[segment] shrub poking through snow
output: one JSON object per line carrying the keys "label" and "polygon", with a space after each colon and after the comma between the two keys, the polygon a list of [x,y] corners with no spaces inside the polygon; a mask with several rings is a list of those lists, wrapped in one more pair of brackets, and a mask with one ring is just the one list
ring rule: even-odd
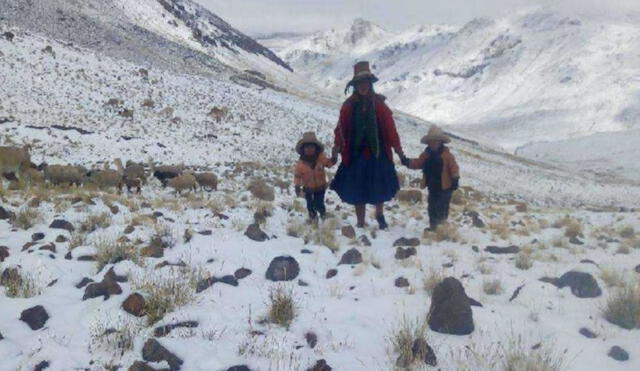
{"label": "shrub poking through snow", "polygon": [[0,276],[0,286],[5,287],[5,295],[10,298],[30,298],[41,294],[42,289],[31,274],[25,274],[18,268],[6,268]]}
{"label": "shrub poking through snow", "polygon": [[29,206],[25,206],[16,211],[15,215],[15,219],[13,221],[13,225],[21,229],[26,230],[43,221],[43,217],[41,213],[38,209]]}
{"label": "shrub poking through snow", "polygon": [[177,244],[177,240],[173,230],[167,225],[162,223],[158,223],[155,227],[155,231],[151,239],[150,244],[156,246],[162,247],[163,249],[168,248],[173,248]]}
{"label": "shrub poking through snow", "polygon": [[73,233],[70,240],[69,241],[69,249],[72,250],[78,247],[82,246],[86,244],[86,234],[78,232],[74,232],[76,233]]}
{"label": "shrub poking through snow", "polygon": [[330,219],[326,219],[318,229],[314,235],[314,242],[320,245],[324,246],[328,248],[332,251],[336,251],[340,248],[336,236],[336,231],[338,224],[337,220],[333,218],[328,218]]}
{"label": "shrub poking through snow", "polygon": [[413,321],[403,318],[396,328],[392,330],[388,340],[388,349],[392,362],[398,370],[410,370],[419,369],[426,364],[432,366],[437,366],[436,356],[432,349],[428,344],[426,340],[426,335],[428,326],[425,320],[417,319]]}
{"label": "shrub poking through snow", "polygon": [[274,289],[272,289],[269,295],[269,303],[268,322],[288,328],[296,315],[296,304],[293,297],[293,292],[291,289],[287,289],[282,286],[279,286]]}
{"label": "shrub poking through snow", "polygon": [[498,295],[502,293],[503,289],[501,281],[498,279],[493,279],[495,280],[484,281],[483,284],[483,290],[485,294],[490,295]]}
{"label": "shrub poking through snow", "polygon": [[120,240],[114,240],[106,238],[102,238],[97,240],[94,244],[96,250],[96,254],[95,258],[98,271],[102,270],[105,265],[119,262],[125,260],[130,260],[134,262],[138,261],[139,254],[136,248],[128,242]]}
{"label": "shrub poking through snow", "polygon": [[548,344],[542,345],[539,343],[533,346],[526,346],[520,336],[504,344],[504,346],[500,353],[502,353],[500,357],[502,361],[498,369],[505,371],[559,371],[564,370],[566,366],[563,353],[555,351],[553,346]]}
{"label": "shrub poking through snow", "polygon": [[90,347],[99,349],[115,355],[119,358],[133,349],[135,338],[139,335],[141,328],[135,321],[123,316],[115,318],[104,318],[93,322],[89,325]]}
{"label": "shrub poking through snow", "polygon": [[607,267],[601,269],[600,274],[600,278],[605,284],[608,288],[615,287],[624,287],[626,282],[623,274],[618,269]]}
{"label": "shrub poking through snow", "polygon": [[530,255],[531,254],[521,253],[516,256],[515,261],[515,267],[521,270],[527,270],[531,268],[533,264],[533,261]]}
{"label": "shrub poking through snow", "polygon": [[435,288],[445,277],[442,271],[435,268],[431,267],[428,272],[423,281],[423,288],[427,293],[432,294]]}
{"label": "shrub poking through snow", "polygon": [[103,212],[105,213],[93,214],[89,215],[85,220],[81,222],[79,229],[81,233],[91,233],[95,231],[100,228],[108,228],[111,224],[112,219],[109,213]]}
{"label": "shrub poking through snow", "polygon": [[610,296],[604,308],[603,313],[606,320],[625,329],[640,329],[640,284],[627,284],[615,292]]}
{"label": "shrub poking through snow", "polygon": [[195,292],[194,283],[198,280],[176,269],[172,269],[169,271],[158,271],[148,272],[140,276],[133,280],[132,285],[136,290],[144,293],[148,325],[150,326],[161,320],[166,314],[195,301]]}

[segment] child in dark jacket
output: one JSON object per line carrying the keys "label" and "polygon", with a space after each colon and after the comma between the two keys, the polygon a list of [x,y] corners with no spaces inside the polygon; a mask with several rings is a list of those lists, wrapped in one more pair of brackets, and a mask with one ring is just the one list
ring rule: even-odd
{"label": "child in dark jacket", "polygon": [[325,217],[326,210],[324,201],[327,184],[325,169],[333,166],[337,161],[337,152],[334,151],[331,158],[327,158],[324,152],[324,145],[317,140],[315,133],[311,132],[306,132],[296,146],[296,151],[300,154],[300,158],[294,170],[294,180],[296,195],[300,196],[304,193],[307,204],[307,208],[310,220],[314,220],[319,214],[321,218]]}
{"label": "child in dark jacket", "polygon": [[425,151],[416,159],[402,158],[402,164],[411,169],[421,169],[423,173],[422,188],[428,188],[429,193],[428,200],[428,211],[431,230],[435,230],[437,226],[447,220],[449,212],[449,207],[453,191],[458,190],[459,180],[459,168],[454,156],[444,144],[451,141],[438,126],[433,125],[426,136],[422,138],[421,143],[428,145]]}

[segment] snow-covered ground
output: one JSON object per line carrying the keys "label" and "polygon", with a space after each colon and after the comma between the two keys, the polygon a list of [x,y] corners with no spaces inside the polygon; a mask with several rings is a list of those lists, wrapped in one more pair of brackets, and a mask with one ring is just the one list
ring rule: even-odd
{"label": "snow-covered ground", "polygon": [[[640,28],[636,19],[630,18],[611,20],[580,19],[546,10],[534,11],[529,10],[501,19],[474,19],[463,26],[431,25],[410,28],[400,32],[385,30],[372,23],[358,18],[350,27],[318,33],[303,38],[284,36],[259,39],[264,45],[277,47],[276,52],[297,71],[321,86],[341,94],[352,73],[352,66],[355,60],[370,60],[380,80],[376,87],[397,109],[442,125],[449,125],[464,134],[511,151],[528,144],[544,142],[549,150],[544,157],[561,163],[563,142],[605,132],[625,133],[638,142],[638,81],[640,74],[637,46],[640,42]],[[573,146],[575,159],[584,154],[588,158],[591,149]],[[623,171],[613,172],[637,179],[640,174]],[[616,161],[613,155],[606,160]],[[584,168],[584,161],[576,169]],[[630,156],[623,161],[633,161]]]}
{"label": "snow-covered ground", "polygon": [[[601,309],[622,283],[638,283],[640,185],[527,160],[466,139],[454,139],[451,147],[461,166],[463,191],[456,196],[449,228],[437,233],[426,233],[426,203],[389,202],[386,211],[391,230],[379,231],[373,224],[356,232],[355,239],[342,235],[342,227],[355,224],[353,211],[329,191],[327,204],[332,217],[316,227],[307,223],[303,201],[291,195],[292,187],[276,188],[274,201],[258,201],[247,189],[252,178],[264,178],[270,186],[289,182],[296,157],[293,147],[301,134],[312,129],[329,145],[339,106],[251,85],[247,87],[213,75],[143,65],[92,49],[71,44],[0,22],[0,33],[14,32],[12,42],[0,36],[0,145],[32,144],[32,161],[101,167],[117,158],[211,170],[221,178],[218,192],[176,195],[152,179],[140,195],[122,195],[85,188],[70,189],[35,186],[12,190],[4,180],[0,192],[0,207],[19,215],[18,222],[0,221],[0,274],[17,267],[31,295],[10,295],[8,284],[0,287],[0,370],[29,370],[47,360],[50,370],[129,368],[134,361],[143,359],[143,347],[158,326],[197,320],[197,327],[176,329],[157,341],[182,360],[182,370],[223,370],[244,363],[252,370],[306,370],[323,358],[335,370],[393,370],[396,356],[389,352],[389,337],[402,319],[425,320],[431,303],[433,283],[449,275],[461,280],[468,295],[484,305],[473,309],[475,332],[464,337],[427,331],[442,370],[495,370],[516,342],[527,355],[551,351],[563,356],[567,370],[640,369],[639,329],[627,330],[605,321]],[[558,277],[572,269],[592,274],[604,294],[595,298],[576,298],[569,289],[538,281],[543,277]],[[157,299],[185,301],[151,326],[148,315],[136,318],[120,307],[133,291],[142,294],[150,305]],[[292,291],[298,312],[289,328],[265,323],[271,290],[280,287]],[[416,157],[423,148],[418,142],[430,124],[417,118],[395,114],[406,153]],[[128,280],[118,284],[123,293],[82,300],[87,287],[75,288],[85,276],[99,283],[110,268]],[[292,281],[275,283],[264,278],[271,260],[279,256],[292,256],[301,270]],[[100,266],[87,258],[115,246],[130,247],[133,258]],[[22,311],[40,304],[50,316],[42,328],[33,331],[20,318]],[[242,267],[253,273],[236,281],[228,278],[196,294],[195,284],[204,278],[234,275]],[[395,243],[400,237],[420,239],[414,256],[398,260]],[[251,241],[243,232],[257,218],[269,241]],[[155,236],[163,236],[162,258],[136,257],[152,244]],[[362,253],[362,264],[337,265],[344,253],[355,247]],[[623,363],[606,356],[614,344],[628,351],[631,359]],[[484,250],[490,245],[519,247],[518,254],[494,254]],[[76,228],[73,233],[48,227],[54,219],[68,221]],[[420,176],[397,165],[407,188]],[[317,335],[317,344],[312,348],[304,338],[309,331]],[[592,340],[578,333],[584,326],[599,336]],[[209,114],[214,107],[228,111],[219,120]],[[408,280],[409,287],[395,287],[400,276]],[[88,227],[92,219],[102,221],[95,231]],[[167,362],[151,363],[155,367],[167,367]],[[336,269],[335,277],[326,278],[330,269]],[[474,211],[485,226],[474,222]]]}

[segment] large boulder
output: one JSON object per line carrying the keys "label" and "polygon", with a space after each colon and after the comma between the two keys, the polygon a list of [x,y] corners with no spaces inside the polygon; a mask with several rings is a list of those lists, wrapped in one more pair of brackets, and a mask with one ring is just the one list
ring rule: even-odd
{"label": "large boulder", "polygon": [[145,309],[146,303],[144,298],[141,294],[137,293],[132,293],[134,294],[129,295],[122,304],[122,309],[131,314],[137,317],[142,317],[146,314]]}
{"label": "large boulder", "polygon": [[553,282],[551,282],[559,288],[570,287],[572,292],[576,297],[583,298],[601,297],[602,291],[594,277],[588,273],[575,271],[571,271],[564,274]]}
{"label": "large boulder", "polygon": [[466,335],[472,333],[474,330],[473,316],[469,300],[463,287],[460,281],[452,277],[448,277],[436,286],[433,292],[432,300],[428,316],[428,324],[432,330],[440,333],[458,335]]}
{"label": "large boulder", "polygon": [[25,310],[21,313],[20,320],[24,322],[33,330],[37,330],[43,327],[44,325],[50,317],[44,307],[40,305],[35,306]]}
{"label": "large boulder", "polygon": [[292,257],[288,256],[281,256],[273,259],[269,266],[265,275],[266,279],[273,281],[290,281],[296,278],[300,271],[298,262]]}

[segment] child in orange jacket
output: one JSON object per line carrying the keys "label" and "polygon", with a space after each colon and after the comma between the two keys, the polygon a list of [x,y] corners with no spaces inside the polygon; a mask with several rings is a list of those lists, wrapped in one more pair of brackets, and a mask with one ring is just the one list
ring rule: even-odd
{"label": "child in orange jacket", "polygon": [[459,168],[454,156],[444,144],[451,141],[438,126],[433,125],[426,136],[422,138],[421,143],[428,145],[424,152],[416,159],[402,158],[402,164],[411,169],[419,169],[423,170],[422,188],[428,188],[429,193],[428,200],[428,211],[430,222],[430,227],[433,231],[440,224],[447,220],[449,212],[450,203],[453,191],[458,190],[459,180]]}
{"label": "child in orange jacket", "polygon": [[294,180],[296,195],[300,196],[304,193],[307,205],[307,209],[311,220],[315,219],[319,214],[321,218],[325,218],[326,209],[324,200],[327,186],[325,168],[331,168],[337,161],[337,153],[334,148],[331,158],[327,158],[324,152],[324,145],[318,141],[314,132],[308,132],[303,134],[303,138],[296,144],[296,151],[301,155],[296,165],[294,173]]}

